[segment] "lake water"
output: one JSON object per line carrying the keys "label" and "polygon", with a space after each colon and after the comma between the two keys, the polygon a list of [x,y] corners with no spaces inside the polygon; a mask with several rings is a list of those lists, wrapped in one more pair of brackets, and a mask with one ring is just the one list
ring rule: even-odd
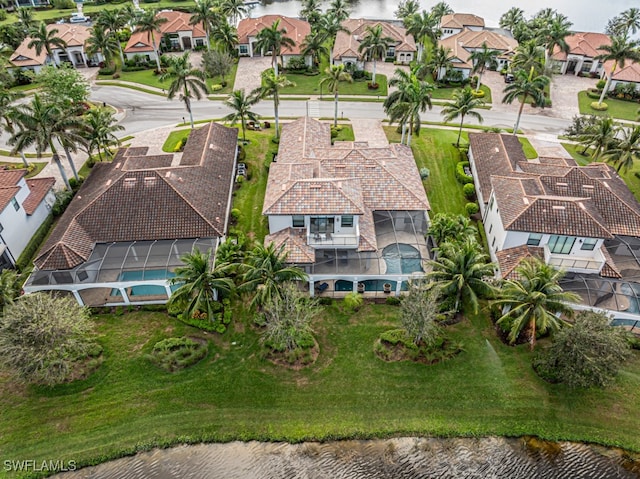
{"label": "lake water", "polygon": [[196,479],[200,478],[249,479],[277,478],[282,479],[401,479],[405,478],[474,479],[629,479],[639,477],[624,467],[622,455],[617,451],[574,443],[544,443],[534,440],[527,442],[521,439],[491,438],[474,439],[464,438],[445,439],[398,438],[386,440],[329,442],[292,445],[283,443],[235,442],[224,444],[204,444],[151,451],[113,461],[97,466],[55,476],[59,479]]}
{"label": "lake water", "polygon": [[[553,8],[567,16],[573,23],[573,29],[579,31],[603,31],[608,19],[631,7],[639,7],[639,0],[611,0],[607,1],[595,0],[540,0],[533,2],[526,2],[516,3],[512,1],[496,0],[484,0],[480,2],[473,0],[452,0],[447,1],[454,11],[462,13],[473,13],[484,18],[487,26],[493,27],[498,26],[500,16],[514,5],[524,9],[527,18],[543,8]],[[352,18],[360,18],[392,19],[397,6],[400,0],[353,0],[349,2],[352,8]],[[266,14],[280,14],[290,16],[297,16],[300,9],[301,0],[262,0],[261,4],[256,6],[251,13],[252,18]],[[428,10],[435,4],[436,0],[427,1],[421,0],[421,7]],[[326,9],[331,0],[324,0],[323,8]]]}

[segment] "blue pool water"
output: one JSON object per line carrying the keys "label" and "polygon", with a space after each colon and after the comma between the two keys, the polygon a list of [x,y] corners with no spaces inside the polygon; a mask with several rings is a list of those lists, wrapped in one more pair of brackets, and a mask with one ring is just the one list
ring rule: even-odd
{"label": "blue pool water", "polygon": [[[148,270],[126,271],[121,273],[118,280],[121,281],[134,281],[139,280],[143,281],[147,280],[164,279],[174,277],[175,273],[162,269],[157,270]],[[138,285],[132,287],[129,296],[150,296],[163,295],[167,292],[163,286],[153,285]],[[114,288],[111,293],[112,296],[120,296],[120,291]],[[174,291],[180,285],[172,285],[170,290]]]}
{"label": "blue pool water", "polygon": [[411,245],[399,243],[400,244],[392,244],[384,248],[382,254],[387,266],[386,274],[408,274],[422,271],[420,252]]}

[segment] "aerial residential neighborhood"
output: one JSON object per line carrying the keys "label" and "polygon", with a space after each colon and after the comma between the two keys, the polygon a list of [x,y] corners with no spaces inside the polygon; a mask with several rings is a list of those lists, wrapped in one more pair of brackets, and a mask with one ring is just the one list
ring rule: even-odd
{"label": "aerial residential neighborhood", "polygon": [[394,14],[374,15],[379,6],[306,0],[282,13],[272,5],[228,0],[162,1],[152,4],[10,2],[0,9],[0,293],[0,419],[7,426],[0,435],[1,477],[164,477],[178,468],[187,477],[204,468],[214,477],[300,477],[411,477],[462,477],[463,471],[518,479],[534,477],[635,477],[640,470],[640,146],[640,8],[612,11],[598,31],[581,31],[565,13],[548,7],[530,14],[515,6],[501,12],[455,11],[446,3],[395,2]]}

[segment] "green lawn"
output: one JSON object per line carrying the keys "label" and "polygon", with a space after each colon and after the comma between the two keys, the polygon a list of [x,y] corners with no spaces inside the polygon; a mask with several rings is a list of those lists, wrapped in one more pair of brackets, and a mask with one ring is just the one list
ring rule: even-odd
{"label": "green lawn", "polygon": [[163,144],[162,151],[169,153],[173,153],[178,143],[182,140],[188,137],[191,132],[190,127],[185,129],[177,130],[171,132]]}
{"label": "green lawn", "polygon": [[[26,178],[30,178],[35,176],[40,173],[47,164],[46,162],[29,162],[30,165],[35,165],[35,169],[26,175]],[[14,162],[6,162],[0,161],[0,167],[13,167],[17,166],[19,168],[23,168],[23,162],[18,163]]]}
{"label": "green lawn", "polygon": [[519,140],[523,147],[524,154],[527,159],[534,159],[538,157],[538,155],[536,151],[531,144],[529,140],[525,137],[519,137]]}
{"label": "green lawn", "polygon": [[607,98],[604,100],[608,107],[607,111],[599,111],[593,110],[590,106],[592,102],[597,102],[597,99],[588,98],[586,91],[578,92],[578,97],[580,114],[603,116],[610,116],[619,119],[633,121],[638,121],[639,116],[638,111],[640,107],[640,103]]}
{"label": "green lawn", "polygon": [[[314,76],[309,76],[301,74],[286,73],[287,79],[295,83],[297,86],[284,88],[281,94],[286,95],[291,95],[295,94],[302,95],[320,95],[332,97],[328,92],[326,84],[322,86],[321,92],[320,81],[326,76],[322,73]],[[357,80],[352,83],[342,82],[339,87],[339,95],[355,95],[378,96],[387,96],[387,79],[385,75],[377,74],[376,81],[379,85],[378,90],[370,90],[367,86],[367,80]]]}
{"label": "green lawn", "polygon": [[[452,96],[455,91],[460,89],[462,87],[439,87],[432,92],[432,98],[438,100],[451,100]],[[481,99],[488,105],[491,105],[492,101],[492,93],[489,87],[483,84],[482,83],[480,89],[485,92],[485,96]]]}

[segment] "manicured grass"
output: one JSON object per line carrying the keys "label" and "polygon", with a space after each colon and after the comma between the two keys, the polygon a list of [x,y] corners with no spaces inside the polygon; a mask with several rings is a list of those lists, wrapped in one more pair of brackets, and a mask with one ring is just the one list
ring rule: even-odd
{"label": "manicured grass", "polygon": [[95,82],[98,85],[115,86],[124,88],[128,88],[134,90],[150,94],[161,96],[167,96],[158,91],[122,83],[115,80],[111,81],[99,80]]}
{"label": "manicured grass", "polygon": [[[40,173],[47,164],[46,162],[28,162],[32,165],[35,165],[35,169],[26,175],[26,178],[30,178],[35,176]],[[24,166],[22,162],[17,163],[15,162],[4,162],[0,161],[0,167],[14,167],[23,168]]]}
{"label": "manicured grass", "polygon": [[340,130],[336,138],[334,138],[334,141],[353,141],[356,139],[355,138],[352,127],[348,125],[340,125],[339,123]]}
{"label": "manicured grass", "polygon": [[524,154],[527,159],[534,159],[538,157],[538,155],[536,151],[531,144],[529,140],[525,137],[519,137],[519,140],[523,147]]}
{"label": "manicured grass", "polygon": [[188,137],[191,132],[190,127],[185,129],[177,130],[170,133],[162,147],[162,151],[169,153],[173,153],[175,150],[175,148],[180,141]]}
{"label": "manicured grass", "polygon": [[[432,92],[432,99],[438,99],[451,100],[453,93],[464,87],[439,87]],[[485,92],[485,96],[481,99],[487,104],[490,105],[492,102],[492,96],[490,88],[483,84],[482,83],[480,90]]]}
{"label": "manicured grass", "polygon": [[[186,442],[242,440],[297,441],[379,437],[394,435],[536,435],[544,438],[595,442],[640,450],[640,415],[636,414],[640,398],[640,364],[637,356],[627,363],[617,382],[608,390],[571,391],[561,385],[550,385],[537,378],[530,365],[531,356],[526,345],[515,348],[505,346],[497,339],[492,325],[483,315],[447,328],[449,337],[464,344],[464,352],[446,362],[429,366],[407,362],[385,363],[375,357],[371,348],[381,332],[398,326],[398,308],[385,305],[366,305],[352,316],[336,305],[325,308],[313,325],[321,350],[317,363],[300,371],[285,370],[262,359],[257,332],[250,324],[250,315],[237,306],[233,325],[223,337],[201,333],[161,313],[141,312],[93,317],[105,352],[105,363],[90,379],[51,390],[16,385],[4,374],[0,376],[0,418],[7,427],[0,438],[4,458],[41,460],[53,458],[87,464],[159,445]],[[145,357],[158,340],[186,335],[208,338],[210,354],[195,366],[173,374],[164,372]]]}
{"label": "manicured grass", "polygon": [[610,116],[619,119],[633,121],[638,121],[638,110],[640,107],[640,103],[607,98],[603,101],[608,105],[607,111],[597,111],[591,108],[590,104],[597,101],[597,99],[588,98],[586,91],[580,91],[578,95],[579,106],[580,114],[603,116]]}
{"label": "manicured grass", "polygon": [[[211,88],[213,85],[222,83],[222,78],[218,76],[211,78],[207,78],[206,82],[210,93],[217,95],[228,94],[232,93],[236,75],[238,64],[236,61],[232,67],[229,74],[225,78],[227,85],[221,89],[214,92]],[[200,68],[200,65],[194,65],[194,67]]]}
{"label": "manicured grass", "polygon": [[[322,93],[323,96],[332,97],[332,95],[328,92],[326,84],[323,85],[321,92],[320,83],[325,76],[323,73],[313,76],[308,76],[301,74],[286,73],[287,79],[295,83],[297,86],[287,87],[282,90],[282,95],[319,95]],[[339,95],[387,96],[387,79],[385,75],[377,74],[376,81],[379,85],[378,90],[370,90],[367,86],[367,80],[354,80],[353,83],[341,82],[339,86]]]}
{"label": "manicured grass", "polygon": [[[457,162],[461,160],[461,155],[458,149],[454,146],[457,139],[457,131],[422,128],[419,137],[414,135],[412,139],[412,149],[418,169],[425,167],[430,170],[429,178],[423,182],[431,208],[431,214],[445,213],[466,215],[465,206],[467,201],[462,192],[462,185],[456,180],[455,169]],[[384,127],[389,140],[393,142],[400,142],[401,134],[397,132],[397,127]],[[467,132],[462,133],[461,143],[469,142]]]}

